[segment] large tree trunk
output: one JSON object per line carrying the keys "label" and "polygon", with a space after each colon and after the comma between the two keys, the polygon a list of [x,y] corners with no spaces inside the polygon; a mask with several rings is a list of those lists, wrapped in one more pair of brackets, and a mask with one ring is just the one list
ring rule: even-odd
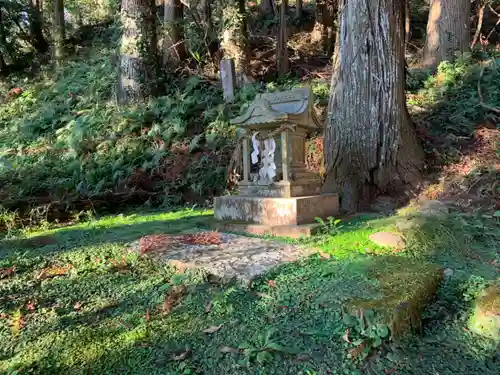
{"label": "large tree trunk", "polygon": [[435,68],[443,61],[452,61],[456,52],[465,52],[469,50],[470,44],[470,24],[471,0],[431,0],[429,16],[427,27],[427,35],[423,53],[422,64],[424,67]]}
{"label": "large tree trunk", "polygon": [[273,0],[262,0],[260,4],[261,13],[268,14],[274,13],[275,9],[275,1]]}
{"label": "large tree trunk", "polygon": [[165,0],[164,27],[165,25],[164,46],[164,65],[178,65],[186,56],[186,51],[184,39],[183,24],[184,6],[181,0]]}
{"label": "large tree trunk", "polygon": [[53,29],[54,51],[54,58],[57,64],[60,65],[64,57],[65,31],[64,8],[64,0],[53,0],[53,10],[54,14]]}
{"label": "large tree trunk", "polygon": [[245,0],[229,0],[223,10],[223,18],[224,28],[221,46],[224,52],[224,57],[233,59],[234,61],[237,80],[240,84],[244,83],[249,75],[248,66],[249,58],[248,37],[246,19]]}
{"label": "large tree trunk", "polygon": [[314,7],[315,22],[311,37],[312,43],[320,43],[324,51],[329,55],[332,53],[334,46],[334,38],[335,32],[334,28],[337,5],[338,0],[315,0]]}
{"label": "large tree trunk", "polygon": [[30,33],[31,43],[38,53],[46,53],[49,49],[49,45],[43,34],[43,4],[42,0],[32,0],[30,10]]}
{"label": "large tree trunk", "polygon": [[289,62],[287,45],[288,39],[287,16],[288,0],[281,0],[280,9],[280,13],[278,33],[277,40],[276,57],[278,73],[280,77],[284,76],[289,73]]}
{"label": "large tree trunk", "polygon": [[154,0],[122,0],[121,9],[122,36],[120,50],[120,74],[117,92],[117,99],[119,103],[127,103],[145,98],[156,93],[156,83],[158,73],[157,56],[156,11]]}
{"label": "large tree trunk", "polygon": [[416,184],[421,176],[424,156],[406,107],[405,94],[405,57],[404,2],[397,0],[339,0],[339,25],[325,135],[325,157],[327,173],[324,189],[328,191],[338,191],[341,195],[342,208],[351,211],[361,208],[376,195],[407,184]]}

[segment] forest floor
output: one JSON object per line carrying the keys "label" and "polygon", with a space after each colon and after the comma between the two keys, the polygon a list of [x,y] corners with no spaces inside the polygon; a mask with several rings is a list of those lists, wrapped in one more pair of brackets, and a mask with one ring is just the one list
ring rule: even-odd
{"label": "forest floor", "polygon": [[[180,274],[172,267],[126,250],[129,243],[150,234],[173,235],[205,227],[213,217],[210,211],[184,210],[170,213],[151,212],[105,217],[69,226],[23,230],[0,244],[0,374],[80,374],[97,373],[144,374],[385,374],[496,374],[499,366],[498,341],[473,330],[470,325],[474,302],[484,288],[494,283],[499,270],[497,219],[456,213],[420,221],[405,232],[406,247],[396,250],[375,246],[367,236],[382,230],[393,230],[405,212],[389,216],[367,214],[325,227],[325,233],[299,242],[321,250],[317,254],[277,268],[257,279],[250,289],[239,283],[218,283],[195,271]],[[433,268],[432,263],[447,270],[436,297],[422,314],[420,334],[402,336],[396,341],[389,340],[385,322],[377,319],[380,308],[364,308],[365,319],[344,309],[353,299],[371,301],[409,301],[414,290],[420,288]]]}

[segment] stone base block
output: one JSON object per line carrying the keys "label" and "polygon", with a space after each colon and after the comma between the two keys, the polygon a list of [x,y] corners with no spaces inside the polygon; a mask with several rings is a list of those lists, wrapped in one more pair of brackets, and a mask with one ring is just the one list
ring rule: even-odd
{"label": "stone base block", "polygon": [[223,232],[244,233],[256,235],[269,235],[281,237],[299,238],[301,237],[315,235],[320,228],[319,224],[288,225],[274,226],[259,224],[249,224],[226,221],[217,221],[211,225],[214,230]]}
{"label": "stone base block", "polygon": [[277,226],[298,225],[315,223],[317,217],[325,218],[329,216],[336,216],[339,212],[339,200],[336,194],[321,195],[287,198],[253,197],[247,196],[225,196],[215,198],[214,209],[215,219],[223,221],[234,221],[246,224],[261,224],[274,227]]}

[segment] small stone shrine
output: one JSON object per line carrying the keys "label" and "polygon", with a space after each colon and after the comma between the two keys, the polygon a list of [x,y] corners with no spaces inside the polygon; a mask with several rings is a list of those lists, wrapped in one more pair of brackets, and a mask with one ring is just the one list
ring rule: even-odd
{"label": "small stone shrine", "polygon": [[231,122],[241,128],[244,133],[242,140],[243,175],[239,184],[238,195],[224,196],[215,198],[215,216],[225,229],[248,232],[256,234],[271,234],[295,237],[311,234],[317,226],[316,217],[324,218],[338,214],[338,196],[334,194],[320,194],[321,180],[320,175],[306,169],[306,139],[308,134],[318,129],[319,123],[313,105],[313,95],[310,88],[302,88],[284,92],[260,94],[242,116],[234,118]]}

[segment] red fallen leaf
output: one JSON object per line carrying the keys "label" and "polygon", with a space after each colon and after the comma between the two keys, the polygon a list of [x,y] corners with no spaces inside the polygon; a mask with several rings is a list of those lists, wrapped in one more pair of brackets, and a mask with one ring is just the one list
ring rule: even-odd
{"label": "red fallen leaf", "polygon": [[15,275],[15,266],[11,266],[13,267],[5,268],[0,269],[0,279],[2,279],[10,277],[14,275]]}
{"label": "red fallen leaf", "polygon": [[272,288],[276,288],[276,284],[275,280],[267,280],[268,287],[269,285]]}
{"label": "red fallen leaf", "polygon": [[32,302],[28,302],[26,305],[26,309],[29,311],[34,311],[35,309],[35,304]]}
{"label": "red fallen leaf", "polygon": [[350,349],[348,351],[352,359],[359,357],[357,356],[360,355],[364,349],[365,348],[365,344],[363,343],[361,343],[358,347]]}
{"label": "red fallen leaf", "polygon": [[345,333],[342,337],[342,339],[348,343],[352,343],[349,339],[349,337],[350,329],[348,328]]}
{"label": "red fallen leaf", "polygon": [[281,305],[280,307],[279,305],[279,308],[284,309],[288,309],[289,307],[285,305]]}
{"label": "red fallen leaf", "polygon": [[166,248],[172,241],[171,237],[164,234],[152,234],[154,235],[143,236],[139,241],[139,249],[140,255],[142,255],[149,252]]}
{"label": "red fallen leaf", "polygon": [[79,311],[82,307],[82,303],[78,301],[74,304],[74,310]]}

